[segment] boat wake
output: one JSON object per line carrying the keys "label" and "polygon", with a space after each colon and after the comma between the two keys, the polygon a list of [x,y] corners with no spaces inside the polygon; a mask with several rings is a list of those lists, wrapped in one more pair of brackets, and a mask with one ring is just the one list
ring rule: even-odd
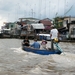
{"label": "boat wake", "polygon": [[25,68],[29,69],[25,71],[28,73],[26,74],[33,75],[37,75],[44,74],[48,75],[53,74],[54,75],[58,75],[58,73],[63,74],[64,72],[64,75],[73,74],[75,73],[74,71],[75,69],[75,64],[74,66],[75,62],[75,54],[73,54],[66,52],[59,54],[61,55],[56,54],[50,55],[39,55],[34,53],[28,52],[22,50],[20,46],[19,48],[11,48],[13,51],[23,56],[22,61],[23,62],[25,63]]}

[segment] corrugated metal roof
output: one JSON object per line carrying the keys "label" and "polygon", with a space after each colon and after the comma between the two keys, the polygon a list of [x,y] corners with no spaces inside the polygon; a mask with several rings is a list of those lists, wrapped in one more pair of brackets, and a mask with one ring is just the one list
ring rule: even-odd
{"label": "corrugated metal roof", "polygon": [[44,24],[45,25],[52,25],[51,21],[41,20],[39,22]]}
{"label": "corrugated metal roof", "polygon": [[30,24],[32,25],[34,29],[45,29],[44,25],[41,23],[37,23],[39,24]]}

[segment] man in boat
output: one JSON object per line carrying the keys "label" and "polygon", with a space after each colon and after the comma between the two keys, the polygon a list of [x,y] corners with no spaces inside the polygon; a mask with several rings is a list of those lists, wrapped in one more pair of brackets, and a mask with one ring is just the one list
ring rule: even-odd
{"label": "man in boat", "polygon": [[37,41],[37,39],[35,39],[33,45],[32,43],[31,47],[36,48],[38,48],[39,50],[40,46],[40,45]]}
{"label": "man in boat", "polygon": [[42,40],[41,45],[43,49],[48,49],[46,47],[47,41],[46,40]]}
{"label": "man in boat", "polygon": [[54,45],[53,45],[55,37],[57,40],[59,36],[59,33],[57,29],[56,29],[54,25],[53,26],[52,24],[50,33],[51,43],[51,50],[54,50]]}
{"label": "man in boat", "polygon": [[30,44],[28,43],[30,43],[28,39],[29,38],[25,38],[23,41],[23,46],[30,46]]}

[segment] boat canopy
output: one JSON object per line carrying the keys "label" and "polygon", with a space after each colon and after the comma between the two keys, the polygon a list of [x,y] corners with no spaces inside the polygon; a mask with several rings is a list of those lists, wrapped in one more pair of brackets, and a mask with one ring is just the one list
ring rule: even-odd
{"label": "boat canopy", "polygon": [[44,25],[42,23],[38,23],[36,24],[30,24],[32,25],[34,29],[45,29]]}

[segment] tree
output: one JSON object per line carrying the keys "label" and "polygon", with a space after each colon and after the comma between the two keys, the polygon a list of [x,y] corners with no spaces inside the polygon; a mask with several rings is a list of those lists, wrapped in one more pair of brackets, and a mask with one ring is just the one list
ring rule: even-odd
{"label": "tree", "polygon": [[54,24],[56,28],[61,28],[63,26],[63,22],[64,18],[62,17],[55,17],[54,20],[53,24]]}

